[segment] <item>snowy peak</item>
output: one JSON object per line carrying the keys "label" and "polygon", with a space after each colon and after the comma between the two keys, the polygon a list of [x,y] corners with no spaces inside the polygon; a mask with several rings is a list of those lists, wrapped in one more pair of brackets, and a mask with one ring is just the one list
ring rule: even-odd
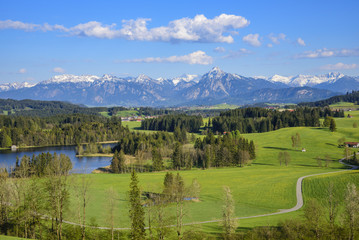
{"label": "snowy peak", "polygon": [[48,80],[46,80],[39,83],[42,84],[49,84],[58,83],[56,84],[63,83],[78,83],[82,82],[93,83],[94,81],[99,79],[99,77],[94,75],[80,75],[80,76],[69,74],[64,74],[62,75],[58,75],[53,77]]}
{"label": "snowy peak", "polygon": [[329,74],[319,75],[302,75],[302,74],[295,76],[291,76],[287,77],[285,76],[275,75],[267,79],[270,81],[273,82],[278,82],[286,84],[293,87],[314,86],[323,83],[327,82],[329,83],[333,83],[337,80],[345,76],[346,75],[344,75],[340,73],[327,73]]}
{"label": "snowy peak", "polygon": [[175,86],[179,84],[181,82],[187,82],[185,83],[193,82],[197,83],[199,80],[199,75],[195,75],[185,74],[179,77],[173,78],[172,81]]}
{"label": "snowy peak", "polygon": [[277,83],[281,83],[288,84],[290,83],[292,78],[291,76],[289,77],[282,76],[278,75],[275,75],[267,79],[269,80],[269,81]]}
{"label": "snowy peak", "polygon": [[0,91],[7,91],[19,89],[24,88],[30,88],[36,85],[37,84],[33,84],[26,82],[24,82],[20,83],[16,82],[14,83],[10,83],[0,84]]}
{"label": "snowy peak", "polygon": [[152,82],[154,80],[146,75],[142,74],[140,74],[137,78],[133,79],[133,82],[140,83]]}
{"label": "snowy peak", "polygon": [[223,71],[218,67],[213,67],[215,68],[212,68],[209,72],[204,75],[204,77],[206,77],[210,79],[218,79],[223,77],[226,73]]}

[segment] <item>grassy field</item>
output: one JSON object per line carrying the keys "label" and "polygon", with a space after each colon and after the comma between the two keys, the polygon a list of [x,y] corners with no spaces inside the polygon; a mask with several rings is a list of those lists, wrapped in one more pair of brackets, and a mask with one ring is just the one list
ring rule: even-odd
{"label": "grassy field", "polygon": [[14,237],[10,236],[0,235],[0,240],[19,240],[24,239],[26,238],[22,238]]}
{"label": "grassy field", "polygon": [[330,105],[330,108],[335,109],[342,109],[347,110],[352,109],[350,110],[355,110],[359,109],[359,105],[355,105],[354,103],[348,102],[340,102]]}
{"label": "grassy field", "polygon": [[[337,160],[343,156],[343,149],[337,147],[337,140],[343,136],[349,141],[359,141],[359,131],[352,127],[353,122],[359,120],[359,112],[352,111],[353,118],[336,119],[338,131],[333,133],[326,128],[312,128],[308,127],[288,128],[266,133],[256,134],[246,134],[242,136],[255,141],[257,152],[257,159],[249,166],[242,168],[229,168],[202,170],[195,169],[190,171],[180,171],[187,185],[191,183],[192,179],[196,178],[201,185],[201,194],[199,202],[187,202],[187,214],[185,218],[185,222],[203,221],[221,218],[222,189],[225,184],[231,188],[235,202],[236,210],[236,216],[240,217],[275,212],[281,209],[291,208],[296,204],[295,185],[298,178],[309,174],[336,171],[344,169],[343,165],[339,164]],[[92,183],[90,191],[91,196],[88,211],[88,218],[95,217],[99,226],[106,226],[106,201],[108,197],[106,193],[109,188],[115,189],[119,195],[118,206],[119,218],[116,225],[120,227],[129,227],[127,194],[130,178],[129,174],[116,175],[112,174],[91,174]],[[264,225],[274,225],[285,218],[302,217],[302,209],[295,212],[281,215],[242,220],[240,222],[240,227],[247,228]],[[154,173],[139,173],[139,178],[142,190],[158,192],[161,188],[165,172],[158,172]],[[309,179],[304,181],[304,189],[305,199],[313,197],[321,197],[318,186]],[[302,145],[308,151],[304,152],[292,148],[290,138],[298,132],[300,134]],[[292,156],[289,166],[280,166],[278,160],[278,152],[286,151]],[[221,231],[217,223],[200,225],[205,232],[212,232]],[[330,157],[330,164],[328,168],[318,166],[317,156],[324,158],[327,153]],[[340,173],[338,176],[352,176],[358,182],[359,173]],[[74,211],[67,214],[67,219],[76,221]],[[322,177],[317,177],[312,179],[334,179],[335,174]],[[133,130],[139,122],[128,122]],[[342,178],[343,185],[347,182],[346,177]]]}

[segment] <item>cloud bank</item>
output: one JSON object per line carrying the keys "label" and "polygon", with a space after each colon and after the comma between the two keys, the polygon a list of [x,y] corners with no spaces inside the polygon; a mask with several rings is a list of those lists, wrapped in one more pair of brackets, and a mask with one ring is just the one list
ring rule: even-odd
{"label": "cloud bank", "polygon": [[245,36],[244,36],[242,40],[247,43],[253,46],[257,47],[261,46],[261,43],[259,39],[259,34],[249,34]]}
{"label": "cloud bank", "polygon": [[359,56],[359,48],[355,49],[332,49],[322,48],[324,49],[320,49],[312,51],[307,51],[301,54],[295,56],[295,58],[319,58],[338,57],[346,57]]}
{"label": "cloud bank", "polygon": [[139,59],[130,59],[124,60],[121,62],[136,63],[182,63],[193,64],[208,65],[212,63],[213,62],[213,58],[202,51],[197,51],[187,55],[179,56],[173,56],[161,58],[162,57],[151,57]]}
{"label": "cloud bank", "polygon": [[345,64],[340,62],[335,64],[330,64],[322,66],[320,69],[325,70],[346,70],[355,69],[359,67],[359,65],[357,64]]}
{"label": "cloud bank", "polygon": [[147,24],[152,19],[144,18],[139,18],[135,20],[122,20],[122,28],[117,28],[116,24],[107,25],[100,22],[95,21],[79,24],[69,28],[59,25],[25,23],[18,21],[14,21],[10,20],[0,21],[0,29],[12,29],[28,31],[58,31],[66,33],[71,36],[87,37],[104,38],[109,39],[120,38],[129,40],[148,41],[178,42],[182,41],[199,42],[216,42],[231,43],[234,41],[232,35],[236,34],[235,30],[248,26],[250,22],[245,17],[234,15],[222,14],[211,19],[206,18],[204,15],[197,15],[193,18],[183,18],[175,20],[169,22],[167,26],[162,26],[148,29]]}

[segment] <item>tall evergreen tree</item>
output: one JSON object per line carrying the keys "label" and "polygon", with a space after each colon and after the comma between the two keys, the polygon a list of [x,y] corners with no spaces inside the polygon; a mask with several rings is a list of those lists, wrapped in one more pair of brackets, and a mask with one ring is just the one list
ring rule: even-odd
{"label": "tall evergreen tree", "polygon": [[332,117],[330,121],[329,129],[331,132],[335,132],[337,130],[335,121]]}
{"label": "tall evergreen tree", "polygon": [[126,161],[124,152],[125,151],[121,150],[118,155],[119,164],[118,168],[119,166],[119,172],[123,173],[126,172],[126,166],[125,161]]}
{"label": "tall evergreen tree", "polygon": [[131,174],[131,180],[129,194],[129,201],[130,205],[129,214],[131,221],[131,232],[130,230],[131,239],[136,240],[145,239],[145,213],[143,208],[141,204],[141,193],[139,188],[138,183],[139,182],[135,170],[133,170]]}
{"label": "tall evergreen tree", "polygon": [[173,169],[180,170],[181,168],[181,163],[182,151],[180,143],[176,143],[175,146],[172,156],[172,161]]}
{"label": "tall evergreen tree", "polygon": [[119,170],[119,161],[118,156],[119,158],[118,154],[117,150],[116,150],[111,161],[111,169],[113,173],[117,173],[121,172]]}
{"label": "tall evergreen tree", "polygon": [[160,149],[154,148],[153,147],[152,154],[152,158],[153,170],[155,171],[159,171],[163,170],[163,162],[161,154],[159,150]]}

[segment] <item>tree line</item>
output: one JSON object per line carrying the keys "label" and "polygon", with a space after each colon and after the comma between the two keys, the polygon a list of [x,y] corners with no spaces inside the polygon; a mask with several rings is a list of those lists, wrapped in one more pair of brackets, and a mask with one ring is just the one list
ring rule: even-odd
{"label": "tree line", "polygon": [[303,108],[297,108],[293,110],[280,111],[260,108],[244,108],[232,110],[221,113],[221,116],[212,118],[212,131],[220,133],[238,130],[242,133],[266,132],[280,129],[281,128],[290,127],[307,126],[316,127],[320,126],[319,118],[327,116],[338,117],[344,117],[344,111],[332,111],[328,108],[311,108],[305,107]]}
{"label": "tree line", "polygon": [[44,118],[36,117],[12,116],[0,116],[0,147],[6,148],[12,145],[23,146],[37,146],[60,145],[77,145],[81,143],[95,142],[116,140],[128,134],[129,130],[121,126],[121,119],[115,117],[109,118],[93,115],[72,114],[70,115],[58,115]]}
{"label": "tree line", "polygon": [[353,103],[357,105],[359,101],[359,91],[353,91],[350,93],[348,92],[344,95],[335,96],[327,99],[314,102],[299,103],[298,105],[300,106],[317,107],[324,107],[340,102],[349,102]]}
{"label": "tree line", "polygon": [[175,114],[173,115],[169,115],[161,116],[157,118],[149,119],[144,119],[141,123],[141,129],[145,130],[149,130],[162,131],[173,132],[178,126],[181,130],[184,129],[188,132],[198,132],[203,123],[202,117],[200,116],[190,116],[182,114]]}
{"label": "tree line", "polygon": [[[235,166],[243,167],[256,158],[256,151],[254,142],[240,136],[238,131],[221,136],[216,136],[210,131],[201,141],[201,137],[196,139],[193,147],[187,144],[183,144],[175,139],[175,137],[165,132],[159,132],[151,134],[135,133],[128,135],[128,139],[121,139],[117,145],[113,148],[114,154],[111,164],[111,170],[115,173],[127,173],[134,169],[138,171],[149,171],[176,170],[189,170],[193,167],[205,169],[212,168]],[[134,155],[137,163],[126,162],[126,158],[125,154]],[[147,162],[152,159],[152,163]]]}

